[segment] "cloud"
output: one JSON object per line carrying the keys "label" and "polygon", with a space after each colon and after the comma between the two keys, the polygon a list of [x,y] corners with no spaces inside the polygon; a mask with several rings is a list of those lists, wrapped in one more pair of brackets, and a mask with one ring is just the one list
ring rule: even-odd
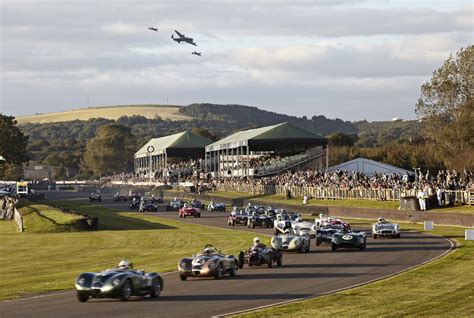
{"label": "cloud", "polygon": [[125,23],[117,22],[119,23],[106,24],[101,26],[101,30],[105,33],[117,35],[122,35],[139,34],[137,33],[143,32],[143,27],[140,27],[133,25]]}

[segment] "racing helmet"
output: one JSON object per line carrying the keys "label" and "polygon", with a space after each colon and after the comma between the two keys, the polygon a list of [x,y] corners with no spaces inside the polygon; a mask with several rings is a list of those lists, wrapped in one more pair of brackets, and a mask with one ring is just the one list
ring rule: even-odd
{"label": "racing helmet", "polygon": [[256,237],[254,237],[253,242],[255,244],[259,244],[260,242],[260,238]]}
{"label": "racing helmet", "polygon": [[289,229],[287,229],[283,232],[288,235],[291,234],[291,230]]}
{"label": "racing helmet", "polygon": [[203,253],[209,255],[213,253],[213,248],[210,247],[206,247],[203,251]]}
{"label": "racing helmet", "polygon": [[119,263],[118,265],[118,269],[125,270],[132,269],[133,267],[133,262],[132,264],[129,260],[125,259],[122,259]]}
{"label": "racing helmet", "polygon": [[324,214],[322,213],[319,214],[320,219],[323,219]]}

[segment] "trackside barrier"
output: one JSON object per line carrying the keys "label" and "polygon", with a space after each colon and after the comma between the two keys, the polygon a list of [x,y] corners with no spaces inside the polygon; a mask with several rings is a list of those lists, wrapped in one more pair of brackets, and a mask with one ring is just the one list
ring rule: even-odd
{"label": "trackside barrier", "polygon": [[474,240],[474,230],[465,230],[465,240]]}
{"label": "trackside barrier", "polygon": [[[408,197],[416,197],[417,191],[413,189],[408,190],[402,189],[346,189],[321,187],[299,186],[263,185],[222,183],[217,185],[216,191],[233,192],[240,192],[251,193],[255,195],[285,195],[288,189],[293,197],[300,198],[308,196],[314,199],[337,200],[353,199],[366,200],[391,201],[399,202],[401,198]],[[444,192],[445,198],[445,202],[453,201],[462,204],[468,204],[469,200],[469,191],[453,191],[447,190]]]}
{"label": "trackside barrier", "polygon": [[434,224],[434,222],[432,221],[424,221],[424,229],[425,231],[429,231],[433,230]]}
{"label": "trackside barrier", "polygon": [[24,230],[24,223],[23,218],[20,212],[15,208],[14,211],[14,220],[20,232],[23,232]]}

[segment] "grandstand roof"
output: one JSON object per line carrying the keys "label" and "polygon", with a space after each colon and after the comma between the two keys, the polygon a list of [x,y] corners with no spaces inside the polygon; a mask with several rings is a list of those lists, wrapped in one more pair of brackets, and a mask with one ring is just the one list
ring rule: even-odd
{"label": "grandstand roof", "polygon": [[213,151],[228,148],[233,148],[248,145],[253,148],[268,148],[270,143],[272,143],[274,147],[276,142],[300,141],[304,143],[315,144],[321,145],[326,144],[326,139],[320,135],[288,122],[284,122],[280,124],[247,130],[240,131],[211,144],[206,147],[206,151]]}
{"label": "grandstand roof", "polygon": [[409,174],[413,174],[413,171],[408,170],[387,164],[364,158],[358,158],[333,166],[328,168],[328,170],[346,170],[352,172],[361,172],[368,176],[372,176],[375,172],[380,173],[397,173],[404,174],[405,172]]}
{"label": "grandstand roof", "polygon": [[149,141],[135,153],[134,157],[137,158],[150,155],[147,150],[151,145],[154,149],[152,155],[158,155],[166,152],[170,155],[190,154],[194,151],[198,151],[199,153],[203,153],[206,146],[212,143],[212,140],[201,136],[190,131],[186,131],[180,133],[158,138],[154,138]]}

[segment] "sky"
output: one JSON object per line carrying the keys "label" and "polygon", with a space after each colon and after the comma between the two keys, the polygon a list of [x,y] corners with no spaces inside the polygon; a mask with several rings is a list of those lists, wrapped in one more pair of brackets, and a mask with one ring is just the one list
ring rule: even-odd
{"label": "sky", "polygon": [[[146,0],[93,1],[87,0],[1,0],[0,5],[0,112],[11,115],[21,115],[69,110],[91,106],[141,104],[185,105],[195,103],[241,104],[290,115],[311,117],[317,115],[348,120],[389,120],[393,118],[413,119],[415,104],[420,94],[420,88],[452,53],[473,43],[473,1],[414,1],[270,0],[266,1]],[[170,37],[175,29],[194,39],[198,47],[172,41]],[[195,50],[202,53],[202,58],[191,54]],[[158,32],[148,30],[149,26],[158,27]]]}

